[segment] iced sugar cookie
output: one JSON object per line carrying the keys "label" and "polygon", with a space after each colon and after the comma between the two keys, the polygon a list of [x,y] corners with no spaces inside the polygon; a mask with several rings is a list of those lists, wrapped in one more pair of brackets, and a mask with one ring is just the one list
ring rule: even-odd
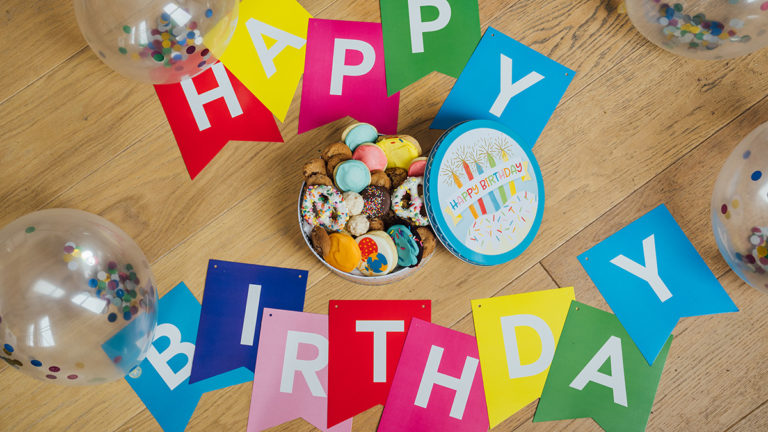
{"label": "iced sugar cookie", "polygon": [[360,144],[367,143],[374,143],[378,136],[378,132],[372,125],[365,123],[356,123],[347,127],[342,134],[342,139],[353,152]]}
{"label": "iced sugar cookie", "polygon": [[333,233],[329,235],[330,245],[327,253],[323,257],[328,264],[344,272],[350,272],[355,269],[361,260],[361,251],[357,243],[354,238],[347,234],[341,233]]}
{"label": "iced sugar cookie", "polygon": [[408,176],[413,177],[419,177],[424,176],[426,168],[427,158],[425,157],[417,157],[411,161],[410,165],[408,169]]}
{"label": "iced sugar cookie", "polygon": [[408,169],[412,160],[420,156],[421,152],[421,148],[416,140],[406,135],[400,135],[382,138],[376,143],[384,152],[388,161],[387,168],[391,168],[395,167],[402,168],[406,170]]}
{"label": "iced sugar cookie", "polygon": [[362,144],[357,147],[353,153],[352,159],[362,161],[368,167],[370,171],[383,170],[387,168],[387,157],[383,150],[379,146],[372,144]]}
{"label": "iced sugar cookie", "polygon": [[385,275],[393,271],[397,265],[398,256],[396,247],[392,239],[384,231],[372,231],[356,239],[361,253],[361,259],[357,267],[362,274],[368,276],[380,276]]}
{"label": "iced sugar cookie", "polygon": [[348,160],[338,164],[335,168],[333,174],[335,182],[339,189],[343,192],[353,191],[359,193],[370,184],[370,172],[367,166],[362,162],[355,160]]}
{"label": "iced sugar cookie", "polygon": [[398,265],[405,267],[414,267],[418,264],[422,256],[423,250],[410,228],[403,225],[394,225],[387,230],[387,234],[393,239],[398,253]]}

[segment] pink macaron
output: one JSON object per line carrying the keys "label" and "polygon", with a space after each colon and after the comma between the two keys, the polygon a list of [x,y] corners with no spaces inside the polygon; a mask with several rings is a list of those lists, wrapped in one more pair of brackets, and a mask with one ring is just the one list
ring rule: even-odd
{"label": "pink macaron", "polygon": [[419,177],[424,176],[425,171],[426,167],[427,159],[426,157],[419,157],[412,160],[409,167],[408,172],[408,177]]}
{"label": "pink macaron", "polygon": [[381,148],[376,145],[370,144],[361,144],[354,149],[352,159],[363,162],[371,171],[378,170],[385,170],[387,165],[387,158],[385,153]]}

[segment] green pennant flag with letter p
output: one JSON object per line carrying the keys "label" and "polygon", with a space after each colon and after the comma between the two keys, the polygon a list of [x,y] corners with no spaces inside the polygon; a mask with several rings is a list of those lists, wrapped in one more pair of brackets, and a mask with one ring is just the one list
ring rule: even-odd
{"label": "green pennant flag with letter p", "polygon": [[644,431],[647,423],[672,339],[670,335],[653,365],[649,366],[645,359],[615,315],[578,302],[572,301],[534,418],[533,422],[591,417],[606,431]]}
{"label": "green pennant flag with letter p", "polygon": [[471,55],[481,36],[478,0],[380,0],[380,5],[386,66],[387,89],[388,95],[394,94],[432,72],[437,71],[453,77],[458,77]]}

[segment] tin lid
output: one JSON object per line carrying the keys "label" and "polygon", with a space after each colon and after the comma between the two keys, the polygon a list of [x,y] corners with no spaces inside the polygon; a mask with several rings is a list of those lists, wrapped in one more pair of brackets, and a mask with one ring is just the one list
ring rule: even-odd
{"label": "tin lid", "polygon": [[445,247],[460,259],[476,265],[495,265],[507,262],[521,254],[531,243],[540,226],[544,207],[544,188],[540,169],[529,144],[523,142],[518,135],[501,123],[488,120],[475,120],[457,124],[440,137],[429,155],[424,181],[424,195],[428,218],[438,238]]}

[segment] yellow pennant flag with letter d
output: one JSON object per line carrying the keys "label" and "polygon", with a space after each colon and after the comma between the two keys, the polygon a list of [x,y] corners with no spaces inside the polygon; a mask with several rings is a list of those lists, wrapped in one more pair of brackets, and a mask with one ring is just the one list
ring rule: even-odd
{"label": "yellow pennant flag with letter d", "polygon": [[303,72],[309,19],[313,17],[295,0],[244,0],[239,7],[238,24],[230,42],[225,51],[219,58],[230,71],[283,123]]}
{"label": "yellow pennant flag with letter d", "polygon": [[573,287],[568,287],[471,301],[490,425],[491,429],[510,416],[541,396],[550,365],[566,319],[571,301],[575,299]]}

